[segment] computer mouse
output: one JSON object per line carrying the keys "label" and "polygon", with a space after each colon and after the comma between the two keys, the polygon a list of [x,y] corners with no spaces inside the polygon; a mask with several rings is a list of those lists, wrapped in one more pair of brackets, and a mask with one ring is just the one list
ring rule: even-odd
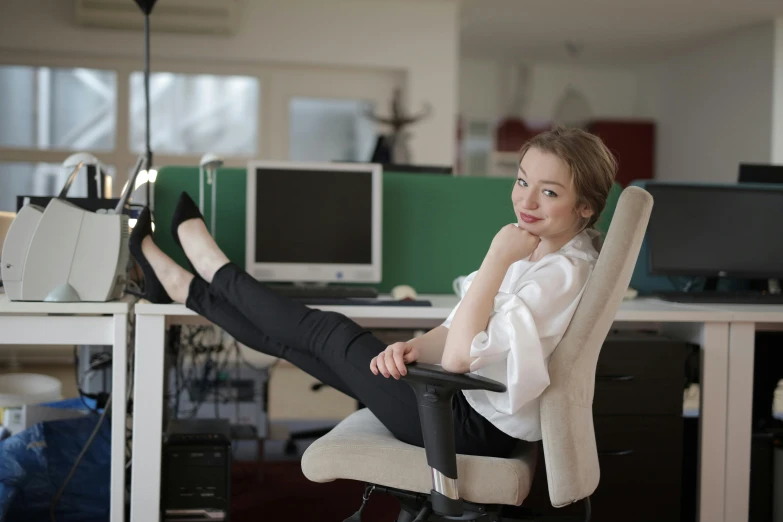
{"label": "computer mouse", "polygon": [[396,300],[400,300],[409,299],[414,300],[417,298],[417,294],[414,288],[408,285],[398,285],[391,289],[391,294],[392,298]]}

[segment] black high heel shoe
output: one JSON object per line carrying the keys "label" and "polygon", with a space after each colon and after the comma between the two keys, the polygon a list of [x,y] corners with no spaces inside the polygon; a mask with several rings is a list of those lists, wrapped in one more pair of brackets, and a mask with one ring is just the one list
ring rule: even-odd
{"label": "black high heel shoe", "polygon": [[[180,196],[172,218],[171,227],[171,234],[175,243],[178,247],[182,248],[180,240],[178,236],[178,229],[179,225],[188,220],[193,219],[205,220],[197,204],[191,199],[187,193],[183,191]],[[186,257],[193,274],[197,277],[200,277],[194,266],[190,259]]]}
{"label": "black high heel shoe", "polygon": [[193,219],[205,220],[198,206],[190,197],[186,192],[182,191],[180,196],[172,218],[171,231],[173,238],[176,244],[181,248],[181,243],[178,236],[178,229],[179,225],[188,220]]}
{"label": "black high heel shoe", "polygon": [[129,251],[140,267],[144,277],[144,288],[143,292],[137,292],[126,289],[126,293],[146,299],[152,303],[161,304],[166,304],[174,302],[164,288],[144,255],[142,251],[142,242],[145,237],[153,235],[152,228],[151,215],[149,207],[145,207],[139,216],[129,238]]}

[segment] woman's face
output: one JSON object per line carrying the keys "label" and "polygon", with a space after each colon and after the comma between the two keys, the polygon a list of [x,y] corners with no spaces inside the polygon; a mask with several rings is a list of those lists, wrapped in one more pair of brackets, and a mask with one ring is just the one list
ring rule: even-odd
{"label": "woman's face", "polygon": [[512,191],[512,200],[519,227],[543,239],[569,238],[576,234],[584,223],[584,218],[588,218],[594,213],[583,204],[577,209],[577,195],[573,186],[569,169],[565,162],[553,154],[531,147],[525,154],[520,163],[518,178]]}

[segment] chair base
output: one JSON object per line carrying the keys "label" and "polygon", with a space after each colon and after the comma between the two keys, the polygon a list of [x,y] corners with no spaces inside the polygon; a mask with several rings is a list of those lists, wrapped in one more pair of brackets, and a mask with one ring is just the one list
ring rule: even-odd
{"label": "chair base", "polygon": [[516,507],[514,518],[503,517],[503,505],[484,505],[463,501],[464,513],[459,517],[448,517],[432,513],[429,495],[375,485],[373,492],[383,493],[393,496],[399,500],[401,509],[396,522],[451,522],[455,521],[502,522],[583,522],[590,520],[590,507],[589,498],[585,499],[587,503],[586,518],[569,516],[538,516],[534,511]]}

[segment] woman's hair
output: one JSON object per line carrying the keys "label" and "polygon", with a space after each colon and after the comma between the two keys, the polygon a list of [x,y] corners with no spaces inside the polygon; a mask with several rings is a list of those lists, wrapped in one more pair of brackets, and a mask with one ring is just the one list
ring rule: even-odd
{"label": "woman's hair", "polygon": [[562,160],[568,165],[577,197],[577,205],[585,204],[594,212],[583,228],[589,228],[595,224],[604,208],[617,172],[617,163],[613,155],[599,137],[577,128],[568,128],[557,126],[552,129],[536,135],[524,144],[520,151],[520,161],[531,147],[553,154]]}

